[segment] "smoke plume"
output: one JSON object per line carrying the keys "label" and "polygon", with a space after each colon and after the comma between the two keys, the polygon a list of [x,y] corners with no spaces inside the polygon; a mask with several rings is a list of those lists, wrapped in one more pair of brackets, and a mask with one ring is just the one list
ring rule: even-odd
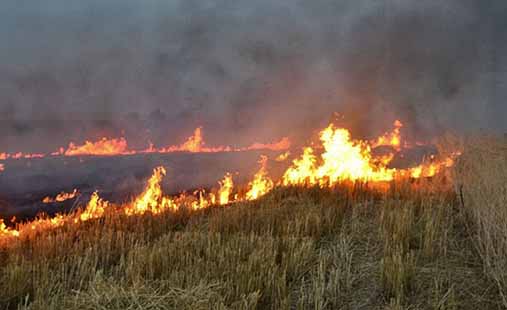
{"label": "smoke plume", "polygon": [[328,122],[334,112],[340,112],[351,127],[364,134],[388,128],[396,117],[404,120],[413,134],[432,136],[444,130],[471,131],[482,129],[500,132],[507,131],[507,106],[502,99],[506,96],[507,48],[507,3],[503,1],[455,0],[443,1],[361,0],[357,1],[185,0],[121,0],[49,1],[8,0],[0,2],[0,151],[52,151],[72,140],[79,141],[106,136],[125,136],[133,146],[145,147],[147,140],[164,145],[179,141],[197,126],[204,126],[209,143],[233,144],[239,142],[268,141],[285,135],[302,136]]}

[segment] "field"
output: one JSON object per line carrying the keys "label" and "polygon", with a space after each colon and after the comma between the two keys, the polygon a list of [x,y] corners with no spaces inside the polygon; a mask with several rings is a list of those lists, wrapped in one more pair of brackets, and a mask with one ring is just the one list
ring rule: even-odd
{"label": "field", "polygon": [[127,217],[112,212],[102,218],[33,234],[3,245],[0,254],[0,308],[5,309],[500,309],[507,307],[507,148],[498,138],[480,136],[463,142],[463,153],[454,167],[431,178],[397,180],[383,186],[360,183],[343,183],[329,189],[314,187],[279,187],[258,200],[196,211],[184,210],[159,214]]}

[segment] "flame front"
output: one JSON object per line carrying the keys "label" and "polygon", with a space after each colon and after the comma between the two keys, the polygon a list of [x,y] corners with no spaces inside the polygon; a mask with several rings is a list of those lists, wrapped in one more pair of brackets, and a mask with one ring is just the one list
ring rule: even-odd
{"label": "flame front", "polygon": [[[319,133],[320,144],[314,147],[305,147],[300,157],[293,160],[292,164],[285,170],[281,179],[276,183],[283,185],[306,185],[333,186],[342,181],[361,181],[385,183],[399,176],[415,178],[430,177],[454,164],[454,160],[460,153],[453,153],[450,157],[436,160],[435,156],[417,166],[405,169],[388,168],[398,148],[404,145],[400,138],[401,122],[397,122],[393,131],[371,142],[353,139],[347,129],[334,127],[333,123]],[[196,191],[192,194],[183,193],[176,197],[164,196],[161,183],[166,174],[164,166],[155,168],[143,192],[131,202],[108,209],[112,212],[118,211],[127,216],[149,213],[156,214],[167,211],[178,211],[182,206],[194,210],[207,208],[213,205],[225,205],[240,201],[258,199],[272,190],[275,184],[269,176],[267,169],[268,158],[262,154],[259,162],[260,167],[246,187],[246,192],[239,190],[235,193],[232,175],[228,172],[219,183],[220,187],[216,192]],[[23,235],[25,229],[36,230],[62,226],[68,222],[82,222],[103,217],[110,204],[99,197],[98,193],[94,192],[85,208],[80,212],[67,215],[59,214],[51,218],[38,218],[23,224],[16,224],[16,229],[7,227],[2,219],[0,219],[0,236],[2,240]],[[97,154],[104,155],[116,152],[128,154],[126,141],[118,140],[110,144],[110,140],[104,139],[96,143],[87,142],[83,147],[69,147],[72,152],[63,152],[67,154]],[[197,151],[202,152],[206,150],[199,127],[192,137],[176,149],[191,152]],[[386,155],[374,156],[371,150],[379,145],[389,145],[393,147],[393,152]],[[72,193],[61,193],[54,198],[48,197],[48,201],[63,201],[76,197],[79,193],[76,188]],[[151,150],[157,150],[152,145]],[[283,147],[287,146],[284,142]]]}
{"label": "flame front", "polygon": [[103,138],[95,142],[85,141],[85,145],[78,146],[72,142],[69,145],[68,149],[63,152],[64,155],[69,156],[89,155],[102,156],[110,156],[115,155],[128,154],[127,147],[128,149],[126,138],[111,139]]}
{"label": "flame front", "polygon": [[247,147],[215,146],[212,147],[206,146],[203,135],[202,127],[198,127],[194,131],[193,135],[187,138],[185,142],[180,145],[174,145],[165,147],[157,148],[150,141],[148,148],[141,150],[129,150],[127,141],[124,137],[118,138],[103,138],[97,141],[93,142],[87,140],[84,144],[79,145],[74,142],[70,142],[67,148],[61,147],[57,150],[48,154],[37,153],[31,154],[27,154],[19,152],[14,154],[4,153],[0,153],[0,161],[10,159],[30,159],[43,158],[47,156],[107,156],[130,155],[149,153],[161,153],[159,154],[178,152],[205,153],[228,152],[239,152],[255,150],[268,150],[279,151],[288,149],[291,145],[289,140],[286,136],[279,141],[272,143],[262,143],[256,142]]}

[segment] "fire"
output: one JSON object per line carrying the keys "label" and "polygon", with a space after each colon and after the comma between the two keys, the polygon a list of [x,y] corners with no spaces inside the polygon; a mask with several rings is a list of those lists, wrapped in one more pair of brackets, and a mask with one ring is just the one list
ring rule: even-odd
{"label": "fire", "polygon": [[28,154],[20,152],[18,152],[13,154],[5,153],[0,153],[0,160],[15,159],[27,159],[42,158],[46,156],[43,154],[38,153],[32,154]]}
{"label": "fire", "polygon": [[452,156],[439,161],[436,161],[434,157],[431,157],[429,163],[424,163],[415,167],[409,169],[410,176],[413,178],[430,177],[434,176],[440,171],[444,168],[448,168],[454,166],[454,159],[451,157],[459,156],[459,153],[450,155]]}
{"label": "fire", "polygon": [[310,147],[306,147],[301,158],[299,159],[295,159],[292,166],[288,168],[283,176],[282,181],[283,185],[293,185],[316,184],[316,161],[317,159],[312,148]]}
{"label": "fire", "polygon": [[233,188],[234,186],[232,176],[230,173],[227,173],[224,178],[220,183],[219,181],[220,187],[220,188],[218,192],[219,201],[217,202],[221,205],[224,205],[229,203],[231,194],[232,194]]}
{"label": "fire", "polygon": [[[321,131],[319,137],[320,143],[314,147],[305,147],[299,158],[294,159],[276,184],[285,185],[306,185],[333,186],[342,181],[378,182],[383,185],[399,176],[417,178],[433,176],[447,167],[451,167],[459,153],[455,153],[446,158],[440,159],[433,157],[417,166],[404,169],[389,168],[395,153],[377,156],[373,155],[372,150],[375,146],[390,145],[395,149],[403,147],[400,138],[401,122],[397,121],[393,132],[384,135],[373,141],[365,141],[352,138],[351,134],[346,128],[339,128],[332,124]],[[262,155],[259,162],[260,167],[246,187],[245,191],[239,190],[234,193],[235,187],[231,173],[226,173],[222,180],[218,182],[220,186],[216,192],[196,191],[192,194],[183,193],[176,197],[164,196],[161,184],[167,172],[165,168],[161,166],[154,169],[142,193],[128,203],[110,208],[111,212],[117,212],[129,216],[139,215],[147,213],[158,214],[168,211],[176,211],[183,207],[197,210],[207,208],[213,205],[225,205],[240,201],[257,199],[270,192],[274,187],[275,183],[270,177],[267,170],[268,157]],[[110,204],[94,192],[83,211],[67,215],[57,215],[51,218],[38,218],[24,224],[16,224],[17,229],[9,228],[0,218],[0,237],[17,237],[23,234],[24,229],[36,230],[62,226],[71,220],[77,223],[103,217]],[[103,139],[95,143],[87,142],[83,146],[77,147],[71,143],[67,151],[62,151],[61,154],[99,155],[128,154],[126,141],[122,138],[109,140]],[[193,136],[180,146],[164,150],[168,151],[205,152],[217,149],[232,149],[227,147],[207,148],[203,140],[201,128],[197,128]],[[80,193],[75,189],[69,193],[62,192],[54,198],[48,197],[44,198],[43,203],[60,202],[74,198]],[[288,139],[282,139],[283,143],[270,144],[273,149],[289,147]],[[277,160],[282,156],[284,161],[289,155],[289,151],[278,156]],[[262,144],[253,144],[260,148]],[[151,150],[160,151],[151,146]]]}
{"label": "fire", "polygon": [[214,195],[210,194],[209,200],[206,196],[206,194],[204,190],[199,190],[195,192],[194,192],[193,196],[194,200],[191,204],[192,211],[193,210],[197,210],[204,209],[210,206],[211,205],[211,201],[214,200]]}
{"label": "fire", "polygon": [[203,137],[202,131],[202,127],[197,127],[194,131],[193,135],[188,138],[183,144],[179,145],[171,146],[155,150],[155,152],[163,153],[180,152],[202,153],[219,152],[228,152],[232,150],[230,147],[219,146],[217,147],[206,147]]}
{"label": "fire", "polygon": [[317,177],[321,183],[329,182],[329,186],[346,179],[353,181],[361,180],[384,181],[388,181],[393,179],[394,170],[385,168],[382,164],[375,166],[372,163],[372,157],[370,147],[361,141],[353,141],[350,136],[350,132],[345,129],[335,129],[332,124],[321,133],[321,139],[325,152],[321,155],[323,163],[317,170]]}
{"label": "fire", "polygon": [[78,146],[72,142],[69,144],[68,149],[63,152],[64,155],[69,156],[89,155],[102,156],[107,156],[127,154],[129,153],[127,150],[127,142],[125,138],[111,139],[104,138],[95,142],[85,141],[85,144]]}
{"label": "fire", "polygon": [[249,190],[246,194],[246,200],[254,200],[264,195],[270,191],[274,187],[274,183],[269,177],[267,173],[266,167],[268,158],[266,156],[262,155],[259,162],[261,166],[259,170],[255,175],[254,178],[248,185]]}
{"label": "fire", "polygon": [[202,127],[197,127],[194,131],[193,135],[187,138],[185,142],[180,145],[175,145],[157,149],[151,143],[149,148],[144,151],[146,153],[166,153],[179,152],[202,153],[231,152],[239,152],[257,150],[269,150],[278,151],[290,148],[290,141],[288,137],[284,137],[279,141],[271,143],[262,143],[256,142],[247,147],[240,148],[236,148],[229,146],[218,146],[208,147],[204,140]]}
{"label": "fire", "polygon": [[324,150],[320,157],[321,164],[319,165],[313,149],[309,147],[305,148],[301,158],[294,160],[293,166],[288,169],[283,177],[282,183],[285,185],[313,184],[327,185],[331,186],[342,180],[360,181],[388,181],[393,179],[395,170],[386,168],[383,160],[374,165],[370,146],[365,142],[351,139],[350,132],[342,128],[335,128],[334,125],[330,125],[320,133],[320,138]]}
{"label": "fire", "polygon": [[301,157],[293,161],[292,166],[287,169],[281,180],[282,185],[309,185],[332,186],[343,180],[358,181],[380,182],[391,181],[398,175],[408,175],[413,178],[432,177],[444,167],[449,167],[453,165],[452,157],[439,161],[434,160],[406,170],[402,169],[389,168],[388,166],[394,158],[394,153],[374,157],[371,151],[374,146],[385,145],[390,145],[398,149],[401,145],[400,134],[399,130],[402,126],[402,122],[396,121],[393,133],[384,135],[371,144],[366,141],[352,139],[349,130],[342,128],[335,128],[332,124],[320,132],[320,138],[323,150],[319,158],[312,147],[306,147]]}
{"label": "fire", "polygon": [[0,237],[18,237],[19,235],[19,231],[14,229],[8,228],[5,224],[3,219],[0,219]]}
{"label": "fire", "polygon": [[102,217],[109,203],[106,201],[102,200],[99,196],[97,191],[95,191],[92,195],[85,209],[80,215],[80,220],[84,222],[85,221],[87,221],[91,219]]}
{"label": "fire", "polygon": [[27,154],[19,152],[14,154],[4,153],[0,153],[0,160],[15,159],[26,159],[43,158],[47,156],[107,156],[132,155],[146,153],[165,153],[180,152],[203,153],[228,152],[238,152],[256,150],[268,150],[279,151],[288,149],[290,146],[290,140],[286,136],[279,141],[272,143],[262,143],[256,142],[247,147],[239,148],[228,146],[207,146],[204,140],[202,127],[197,127],[192,135],[183,144],[157,148],[149,141],[149,147],[143,150],[129,150],[127,141],[124,137],[118,138],[103,138],[97,141],[93,142],[87,140],[84,144],[79,145],[74,142],[70,142],[67,148],[61,147],[57,150],[48,154],[37,153],[33,154]]}
{"label": "fire", "polygon": [[385,134],[377,138],[377,140],[372,144],[372,148],[374,148],[380,146],[390,146],[394,148],[395,150],[400,151],[401,149],[401,141],[400,130],[403,126],[402,122],[398,120],[397,119],[394,123],[394,128],[392,132],[385,133]]}
{"label": "fire", "polygon": [[172,199],[163,196],[162,190],[160,184],[163,178],[166,174],[166,169],[163,167],[158,167],[153,170],[153,174],[150,178],[146,187],[142,194],[137,197],[134,201],[126,207],[125,212],[128,215],[139,214],[143,214],[149,211],[154,214],[158,214],[166,209],[177,209],[177,206]]}
{"label": "fire", "polygon": [[288,158],[290,155],[290,151],[286,151],[288,152],[285,152],[277,156],[275,160],[279,162],[283,162],[288,159]]}
{"label": "fire", "polygon": [[46,204],[57,202],[62,202],[75,198],[79,193],[77,189],[74,189],[73,191],[69,193],[63,192],[59,193],[55,198],[52,198],[48,196],[43,199],[42,202]]}
{"label": "fire", "polygon": [[279,141],[275,142],[266,144],[262,143],[255,143],[245,148],[241,148],[235,150],[237,151],[258,150],[263,150],[282,151],[290,148],[291,144],[289,139],[288,137],[284,137]]}
{"label": "fire", "polygon": [[4,171],[5,169],[5,168],[4,164],[0,164],[0,172]]}

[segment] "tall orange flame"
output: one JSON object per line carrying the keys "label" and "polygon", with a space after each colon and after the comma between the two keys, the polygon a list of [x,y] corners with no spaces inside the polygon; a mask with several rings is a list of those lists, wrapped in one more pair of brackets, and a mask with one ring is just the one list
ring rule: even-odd
{"label": "tall orange flame", "polygon": [[220,188],[218,192],[219,199],[218,204],[223,205],[228,204],[230,201],[230,197],[232,193],[234,185],[233,182],[232,175],[229,173],[227,173],[224,178],[220,183],[219,181],[220,187]]}
{"label": "tall orange flame", "polygon": [[134,201],[126,207],[125,212],[128,215],[139,214],[143,214],[149,211],[154,214],[157,214],[167,209],[177,209],[176,205],[172,199],[163,196],[162,190],[160,184],[163,178],[166,174],[166,171],[164,167],[158,167],[153,170],[153,174],[150,178],[146,187],[142,194],[137,197]]}
{"label": "tall orange flame", "polygon": [[254,200],[264,195],[270,191],[274,187],[274,183],[269,177],[267,173],[266,167],[267,163],[267,156],[262,155],[259,162],[261,166],[259,170],[255,175],[253,180],[247,185],[249,189],[246,194],[246,200]]}
{"label": "tall orange flame", "polygon": [[99,197],[98,192],[94,192],[91,197],[85,209],[80,215],[80,220],[83,221],[87,221],[91,219],[102,217],[109,203],[108,202],[103,200]]}

